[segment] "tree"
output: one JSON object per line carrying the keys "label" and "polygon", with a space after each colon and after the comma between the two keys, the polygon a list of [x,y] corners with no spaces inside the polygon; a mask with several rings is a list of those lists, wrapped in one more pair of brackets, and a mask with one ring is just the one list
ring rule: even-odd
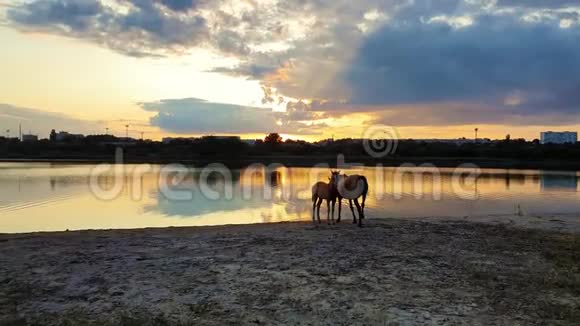
{"label": "tree", "polygon": [[282,137],[277,133],[271,133],[265,137],[264,142],[270,144],[277,144],[282,143]]}
{"label": "tree", "polygon": [[56,140],[56,133],[55,129],[52,129],[51,134],[50,132],[50,136],[49,138],[51,142],[55,142]]}

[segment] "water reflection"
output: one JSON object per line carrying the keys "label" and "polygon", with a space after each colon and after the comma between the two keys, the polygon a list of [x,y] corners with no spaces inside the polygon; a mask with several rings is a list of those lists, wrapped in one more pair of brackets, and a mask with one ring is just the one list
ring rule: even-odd
{"label": "water reflection", "polygon": [[[0,164],[0,232],[21,232],[45,230],[108,228],[125,228],[271,222],[293,220],[306,220],[311,218],[310,189],[313,179],[326,181],[329,171],[325,169],[285,168],[251,168],[224,172],[219,170],[204,175],[200,170],[191,169],[184,179],[174,182],[172,175],[161,175],[159,166],[144,174],[133,177],[132,173],[138,166],[124,165],[125,174],[121,176],[122,192],[111,201],[97,199],[89,188],[91,165],[25,164]],[[463,177],[459,178],[460,190],[454,182],[454,169],[411,169],[411,173],[401,173],[393,168],[361,168],[346,173],[361,173],[367,176],[371,188],[367,202],[367,215],[371,218],[511,214],[517,205],[530,214],[574,214],[580,212],[576,173],[538,171],[534,170],[484,170],[472,183]],[[113,175],[104,174],[97,179],[100,186],[111,189],[119,180]],[[173,191],[184,191],[189,196],[182,200],[167,197],[162,187],[167,187]],[[204,186],[217,196],[210,198],[204,192]],[[344,218],[350,218],[349,211],[343,206]],[[465,170],[466,175],[473,171]]]}
{"label": "water reflection", "polygon": [[274,187],[276,187],[280,185],[282,173],[278,171],[269,171],[267,172],[268,176],[267,178],[269,186]]}
{"label": "water reflection", "polygon": [[542,172],[540,176],[541,183],[541,187],[542,191],[577,191],[578,185],[578,178],[576,174],[572,172],[566,173],[564,172],[560,173]]}

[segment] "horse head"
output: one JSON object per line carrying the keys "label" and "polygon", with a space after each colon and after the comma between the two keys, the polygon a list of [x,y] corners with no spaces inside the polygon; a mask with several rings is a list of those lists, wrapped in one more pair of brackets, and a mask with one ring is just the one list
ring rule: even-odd
{"label": "horse head", "polygon": [[331,170],[331,177],[329,178],[330,182],[336,185],[337,185],[340,179],[340,171],[338,170]]}

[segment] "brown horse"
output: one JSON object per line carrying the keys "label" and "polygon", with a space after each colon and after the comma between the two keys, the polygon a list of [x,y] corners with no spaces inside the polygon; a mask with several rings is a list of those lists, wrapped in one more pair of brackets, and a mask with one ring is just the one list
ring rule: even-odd
{"label": "brown horse", "polygon": [[[359,175],[353,175],[349,176],[345,174],[340,175],[340,171],[332,171],[331,180],[332,180],[331,184],[335,185],[337,190],[339,203],[338,216],[336,223],[340,223],[341,217],[341,202],[343,198],[348,199],[351,211],[353,215],[353,224],[357,223],[357,219],[354,211],[353,202],[356,205],[359,216],[358,221],[358,226],[362,227],[362,219],[364,219],[364,210],[366,198],[369,189],[368,182],[365,176]],[[362,204],[359,205],[358,198],[362,196]]]}
{"label": "brown horse", "polygon": [[[327,224],[334,224],[334,210],[336,201],[338,194],[336,185],[333,184],[333,179],[329,178],[330,183],[321,182],[317,182],[312,188],[313,215],[312,218],[314,224],[315,222],[315,210],[317,211],[317,215],[318,223],[321,224],[320,215],[320,207],[323,200],[326,200],[327,206]],[[332,216],[330,205],[332,202]]]}

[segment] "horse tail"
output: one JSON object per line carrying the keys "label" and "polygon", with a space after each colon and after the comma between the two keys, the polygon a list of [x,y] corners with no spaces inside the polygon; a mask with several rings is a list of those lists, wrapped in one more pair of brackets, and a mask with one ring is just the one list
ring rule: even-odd
{"label": "horse tail", "polygon": [[369,188],[367,179],[365,176],[361,176],[361,178],[363,181],[363,187],[362,198],[362,202],[361,206],[362,210],[364,210],[366,198],[368,193]]}
{"label": "horse tail", "polygon": [[360,177],[363,182],[363,188],[362,195],[365,196],[368,194],[369,187],[367,179],[365,176],[360,176]]}
{"label": "horse tail", "polygon": [[363,210],[365,206],[366,196],[367,198],[367,193],[364,193],[362,196],[362,208]]}

